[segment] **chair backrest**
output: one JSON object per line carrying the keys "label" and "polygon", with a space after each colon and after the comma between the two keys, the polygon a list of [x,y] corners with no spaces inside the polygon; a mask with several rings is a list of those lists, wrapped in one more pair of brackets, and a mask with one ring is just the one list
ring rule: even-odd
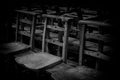
{"label": "chair backrest", "polygon": [[[52,30],[63,31],[64,34],[64,37],[63,37],[63,43],[62,43],[62,58],[65,63],[67,61],[67,44],[68,44],[68,33],[69,33],[69,30],[68,30],[68,20],[70,20],[71,18],[68,18],[68,17],[63,17],[63,16],[47,15],[47,14],[46,15],[43,15],[45,17],[45,22],[44,22],[43,40],[42,41],[43,41],[43,44],[42,44],[42,52],[46,52],[46,42],[47,40],[46,39],[47,34],[49,34],[49,30],[48,33],[47,32],[48,29],[47,28],[52,29]],[[51,19],[60,19],[62,22],[63,23],[63,26],[61,27],[60,26],[57,27],[57,26],[56,26],[52,24],[52,25],[50,24],[50,26],[48,26],[49,24],[48,24],[48,18],[51,18]],[[54,44],[56,42],[53,40],[53,41],[47,41]],[[59,46],[59,44],[56,43]],[[51,21],[52,22],[52,21]],[[51,26],[51,27],[50,26]]]}
{"label": "chair backrest", "polygon": [[[15,34],[16,36],[15,37],[16,38],[15,41],[18,41],[18,33],[19,33],[19,31],[24,31],[24,32],[22,32],[22,33],[24,33],[25,36],[25,34],[28,35],[30,37],[29,45],[31,49],[34,47],[34,36],[35,36],[34,34],[35,34],[35,26],[36,26],[36,17],[38,14],[34,12],[31,12],[31,11],[25,11],[25,10],[17,10],[17,20],[16,20],[16,24],[18,25],[16,26],[16,34]],[[24,24],[30,25],[31,27],[29,27],[30,29],[29,29],[29,34],[26,34],[24,30],[24,26],[23,25],[21,25],[21,23],[24,23]],[[25,18],[29,18],[30,20],[27,19]],[[24,19],[22,19],[24,15]],[[28,17],[28,16],[30,16]],[[21,17],[22,17],[22,18]],[[21,32],[20,32],[21,33]]]}

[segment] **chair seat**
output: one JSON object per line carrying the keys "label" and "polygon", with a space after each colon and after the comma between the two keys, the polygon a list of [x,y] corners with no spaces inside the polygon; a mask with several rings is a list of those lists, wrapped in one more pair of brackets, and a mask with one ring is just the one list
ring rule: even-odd
{"label": "chair seat", "polygon": [[69,68],[65,70],[63,69],[57,71],[52,74],[52,77],[56,80],[94,80],[98,79],[101,80],[101,78],[105,79],[104,78],[103,76],[102,78],[102,72],[100,72],[91,68],[90,68],[83,66],[76,66],[78,67]]}
{"label": "chair seat", "polygon": [[62,60],[60,57],[56,56],[53,55],[48,53],[42,52],[38,52],[36,53],[32,51],[27,52],[30,54],[20,55],[22,56],[17,56],[15,59],[17,63],[22,64],[26,67],[32,69],[41,69],[49,66],[58,62]]}
{"label": "chair seat", "polygon": [[15,52],[20,51],[31,47],[23,43],[19,42],[10,42],[12,43],[7,43],[2,45],[1,48],[0,52],[4,54],[12,53]]}

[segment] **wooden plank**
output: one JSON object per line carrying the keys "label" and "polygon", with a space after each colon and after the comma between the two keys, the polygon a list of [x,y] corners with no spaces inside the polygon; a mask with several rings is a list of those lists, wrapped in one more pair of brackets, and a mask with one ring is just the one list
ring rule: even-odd
{"label": "wooden plank", "polygon": [[83,15],[83,18],[84,20],[89,19],[97,18],[97,16],[95,15]]}
{"label": "wooden plank", "polygon": [[[32,22],[30,20],[20,19],[20,22],[32,25]],[[41,22],[36,22],[37,25],[43,25],[43,23]]]}
{"label": "wooden plank", "polygon": [[110,26],[110,24],[103,22],[96,21],[88,20],[80,20],[79,23],[82,24],[88,24],[92,25],[105,26]]}
{"label": "wooden plank", "polygon": [[107,61],[111,60],[110,59],[110,57],[103,54],[104,53],[92,51],[85,50],[84,54],[89,55],[96,58]]}
{"label": "wooden plank", "polygon": [[22,19],[20,19],[20,22],[32,25],[32,22],[28,20]]}
{"label": "wooden plank", "polygon": [[77,18],[79,17],[76,15],[74,15],[69,13],[63,14],[64,17],[68,17]]}
{"label": "wooden plank", "polygon": [[29,37],[31,36],[30,33],[31,32],[23,31],[19,31],[19,34]]}
{"label": "wooden plank", "polygon": [[110,39],[109,38],[104,36],[105,35],[91,33],[87,33],[86,35],[86,39],[89,40],[97,40],[105,42],[110,42]]}
{"label": "wooden plank", "polygon": [[19,20],[19,14],[17,13],[16,26],[15,39],[16,43],[18,39],[18,32],[20,23]]}
{"label": "wooden plank", "polygon": [[63,43],[62,43],[57,40],[50,39],[46,39],[47,42],[50,43],[57,45],[62,47],[63,45]]}
{"label": "wooden plank", "polygon": [[32,50],[34,47],[34,41],[35,33],[35,29],[36,23],[35,25],[36,20],[36,16],[37,15],[33,16],[32,24],[31,31],[30,44]]}
{"label": "wooden plank", "polygon": [[50,33],[49,29],[46,29],[46,33],[45,37],[46,35],[45,39],[46,43],[45,41],[45,52],[49,52],[48,45],[48,41],[47,43],[46,39],[47,41],[50,36]]}
{"label": "wooden plank", "polygon": [[71,29],[75,31],[80,31],[80,30],[72,26]]}
{"label": "wooden plank", "polygon": [[69,17],[60,16],[54,15],[44,14],[41,16],[51,18],[55,18],[65,20],[74,19]]}
{"label": "wooden plank", "polygon": [[77,39],[72,37],[68,37],[68,43],[71,44],[76,45],[74,46],[79,46],[79,39]]}
{"label": "wooden plank", "polygon": [[83,55],[84,51],[83,53],[84,49],[84,43],[85,35],[85,31],[86,25],[84,26],[80,26],[80,34],[79,35],[80,39],[80,43],[79,56],[79,65],[82,65],[82,59]]}
{"label": "wooden plank", "polygon": [[64,40],[62,41],[64,41],[62,54],[62,58],[65,63],[67,62],[67,52],[68,40],[68,36],[69,32],[68,29],[69,31],[68,26],[67,20],[64,25],[65,30],[64,33]]}
{"label": "wooden plank", "polygon": [[83,11],[81,12],[93,14],[97,14],[97,11],[96,11],[85,9],[82,8],[81,10]]}
{"label": "wooden plank", "polygon": [[58,26],[47,25],[47,29],[48,28],[59,31],[64,31],[64,28],[62,28]]}
{"label": "wooden plank", "polygon": [[42,52],[45,52],[45,44],[46,38],[46,34],[47,22],[47,18],[45,18],[44,27],[43,33],[42,44]]}
{"label": "wooden plank", "polygon": [[[18,33],[25,36],[30,37],[31,35],[30,36],[30,31],[19,31]],[[42,30],[35,30],[35,37],[37,37],[37,35],[42,36],[43,32]]]}
{"label": "wooden plank", "polygon": [[55,38],[53,39],[58,40],[58,37],[59,33],[49,32],[49,37],[51,38]]}
{"label": "wooden plank", "polygon": [[98,51],[98,43],[96,43],[89,41],[85,41],[85,47],[90,50]]}
{"label": "wooden plank", "polygon": [[55,14],[56,12],[57,11],[47,10],[47,14]]}
{"label": "wooden plank", "polygon": [[18,12],[28,14],[33,15],[40,14],[32,11],[20,10],[15,10]]}
{"label": "wooden plank", "polygon": [[103,52],[111,51],[110,52],[112,51],[112,47],[110,46],[104,45],[103,48]]}

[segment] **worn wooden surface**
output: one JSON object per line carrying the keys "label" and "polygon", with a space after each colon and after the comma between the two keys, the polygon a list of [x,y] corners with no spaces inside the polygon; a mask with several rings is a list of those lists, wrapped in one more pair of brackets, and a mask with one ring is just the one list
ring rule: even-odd
{"label": "worn wooden surface", "polygon": [[26,67],[32,69],[41,69],[49,66],[54,64],[55,63],[59,62],[60,60],[61,62],[61,58],[50,54],[49,53],[41,52],[36,53],[31,51],[27,53],[29,53],[30,54],[20,55],[22,56],[17,56],[15,60],[17,61],[15,62],[19,62],[17,63],[22,64]]}
{"label": "worn wooden surface", "polygon": [[19,51],[22,50],[29,48],[30,46],[27,45],[19,42],[10,42],[12,43],[7,43],[2,46],[3,49],[0,50],[0,52],[6,54]]}
{"label": "worn wooden surface", "polygon": [[102,72],[100,72],[96,70],[83,66],[81,66],[73,67],[67,64],[63,63],[60,64],[48,70],[47,71],[51,73],[53,78],[56,80],[95,80],[101,78]]}
{"label": "worn wooden surface", "polygon": [[22,10],[15,10],[18,12],[26,14],[35,15],[40,13],[38,13],[30,11]]}
{"label": "worn wooden surface", "polygon": [[82,60],[84,52],[84,48],[85,40],[85,36],[86,24],[85,26],[81,26],[80,24],[80,31],[81,29],[79,37],[81,39],[78,41],[80,41],[79,45],[80,43],[79,52],[79,65],[82,65]]}
{"label": "worn wooden surface", "polygon": [[82,24],[88,24],[101,26],[110,26],[110,24],[103,22],[96,21],[86,20],[80,20],[79,23]]}
{"label": "worn wooden surface", "polygon": [[68,37],[69,31],[68,26],[68,22],[65,22],[64,27],[65,28],[64,35],[64,41],[62,54],[62,58],[65,63],[67,62],[67,55],[68,43]]}
{"label": "worn wooden surface", "polygon": [[97,80],[97,73],[90,71],[92,72],[88,71],[84,71],[86,70],[82,68],[80,69],[70,69],[66,71],[64,71],[58,72],[53,74],[52,77],[56,80]]}

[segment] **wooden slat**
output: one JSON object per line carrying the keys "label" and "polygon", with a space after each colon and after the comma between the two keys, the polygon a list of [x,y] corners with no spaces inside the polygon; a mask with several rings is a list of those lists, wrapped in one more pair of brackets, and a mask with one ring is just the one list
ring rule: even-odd
{"label": "wooden slat", "polygon": [[74,19],[69,17],[60,16],[54,15],[44,14],[41,16],[51,18],[55,18],[65,20]]}
{"label": "wooden slat", "polygon": [[58,26],[47,25],[47,28],[54,29],[52,30],[64,31],[64,28],[62,28]]}
{"label": "wooden slat", "polygon": [[43,36],[42,41],[42,52],[45,52],[45,45],[46,37],[46,33],[47,23],[47,19],[46,17],[44,24]]}
{"label": "wooden slat", "polygon": [[29,37],[30,37],[30,32],[24,31],[19,31],[19,34]]}
{"label": "wooden slat", "polygon": [[82,24],[88,24],[92,25],[105,26],[109,26],[111,25],[103,22],[96,21],[86,20],[80,20],[79,23]]}
{"label": "wooden slat", "polygon": [[83,19],[85,20],[88,19],[92,19],[98,17],[95,15],[83,15]]}
{"label": "wooden slat", "polygon": [[64,17],[68,17],[77,18],[78,16],[77,15],[73,15],[69,13],[63,14]]}
{"label": "wooden slat", "polygon": [[[43,26],[34,26],[36,27],[35,30],[35,34],[37,34],[41,35],[43,32]],[[24,32],[22,33],[26,32],[30,33],[30,27],[29,26],[25,26],[24,29],[25,30],[17,31],[21,33]],[[12,26],[14,27],[12,28],[16,28],[16,24]]]}
{"label": "wooden slat", "polygon": [[[19,31],[18,33],[25,36],[30,37],[30,31]],[[42,30],[35,30],[35,37],[38,37],[36,35],[42,36],[43,32]]]}
{"label": "wooden slat", "polygon": [[47,42],[50,43],[57,45],[62,47],[63,45],[64,44],[60,42],[55,40],[50,39],[46,39]]}
{"label": "wooden slat", "polygon": [[88,33],[90,34],[86,34],[86,39],[90,40],[90,39],[94,40],[92,39],[97,40],[99,40],[105,42],[110,42],[110,40],[109,39],[104,37],[104,35],[96,34],[92,34]]}
{"label": "wooden slat", "polygon": [[85,30],[86,26],[80,26],[80,34],[79,35],[80,39],[80,43],[79,56],[79,65],[82,65],[82,59],[83,55],[84,51],[83,53],[84,48],[84,44],[85,34]]}
{"label": "wooden slat", "polygon": [[32,50],[34,47],[34,40],[35,34],[34,36],[35,32],[35,28],[36,24],[35,25],[36,20],[36,16],[37,15],[33,16],[32,24],[31,31],[30,44]]}
{"label": "wooden slat", "polygon": [[64,40],[62,41],[64,41],[62,54],[62,58],[65,63],[67,62],[67,52],[68,40],[68,36],[69,32],[68,29],[69,31],[68,26],[67,20],[64,25],[65,30],[64,33]]}
{"label": "wooden slat", "polygon": [[38,14],[38,13],[31,11],[19,10],[15,10],[18,12],[27,14],[34,15]]}
{"label": "wooden slat", "polygon": [[87,10],[89,9],[82,9],[84,8],[80,9],[85,13],[96,14],[97,14],[97,11]]}
{"label": "wooden slat", "polygon": [[16,43],[18,39],[18,32],[20,23],[19,20],[19,14],[17,13],[16,26],[15,39]]}
{"label": "wooden slat", "polygon": [[31,21],[23,19],[22,19],[19,21],[23,23],[30,24],[31,26],[32,22]]}
{"label": "wooden slat", "polygon": [[71,29],[76,31],[80,31],[80,30],[72,26]]}
{"label": "wooden slat", "polygon": [[[30,20],[20,19],[20,22],[28,24],[30,24],[31,26],[32,22]],[[37,25],[43,25],[43,23],[41,22],[36,22]]]}
{"label": "wooden slat", "polygon": [[110,57],[107,56],[102,53],[98,52],[90,51],[85,50],[84,54],[89,55],[96,58],[108,61],[109,59],[110,61]]}

